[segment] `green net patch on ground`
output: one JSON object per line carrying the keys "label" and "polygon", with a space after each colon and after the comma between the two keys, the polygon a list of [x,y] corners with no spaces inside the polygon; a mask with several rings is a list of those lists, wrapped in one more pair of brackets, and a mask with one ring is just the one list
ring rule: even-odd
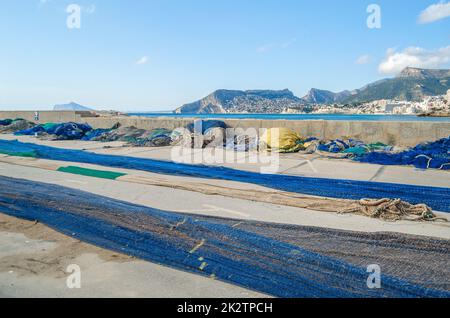
{"label": "green net patch on ground", "polygon": [[74,166],[69,166],[65,167],[60,167],[57,171],[74,174],[99,178],[115,180],[119,177],[127,175],[125,174],[127,173],[122,173],[110,171],[106,171],[100,170],[90,169]]}
{"label": "green net patch on ground", "polygon": [[10,150],[0,149],[0,154],[4,154],[9,156],[24,157],[29,157],[36,158],[37,156],[36,152],[34,151],[16,151]]}

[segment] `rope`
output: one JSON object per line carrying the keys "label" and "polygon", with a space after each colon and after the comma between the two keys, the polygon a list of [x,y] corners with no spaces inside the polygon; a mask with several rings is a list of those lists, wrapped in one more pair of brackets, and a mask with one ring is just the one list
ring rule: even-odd
{"label": "rope", "polygon": [[431,162],[433,158],[430,157],[426,155],[422,154],[417,156],[416,155],[415,159],[422,157],[426,158],[427,159],[428,159],[427,165],[427,169],[431,168],[430,167]]}
{"label": "rope", "polygon": [[344,214],[351,213],[363,215],[373,218],[378,218],[387,221],[409,220],[414,221],[432,221],[441,220],[446,222],[449,221],[443,218],[439,218],[435,215],[430,207],[425,204],[418,204],[414,205],[399,199],[393,199],[386,198],[378,200],[368,199],[362,199],[356,202],[356,205],[338,212],[340,214]]}

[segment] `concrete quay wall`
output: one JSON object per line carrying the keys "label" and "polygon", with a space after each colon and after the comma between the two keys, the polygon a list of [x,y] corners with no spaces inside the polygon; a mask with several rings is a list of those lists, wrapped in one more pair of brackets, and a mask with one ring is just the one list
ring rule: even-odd
{"label": "concrete quay wall", "polygon": [[[248,119],[222,119],[232,128],[266,128],[287,127],[306,137],[315,137],[324,139],[347,138],[360,139],[368,143],[373,142],[381,142],[393,145],[404,146],[413,146],[422,142],[431,141],[450,136],[450,122],[410,121],[385,122],[377,121],[342,121],[320,120],[270,120]],[[132,126],[143,129],[165,128],[172,129],[183,127],[195,120],[194,118],[152,117],[125,116],[107,117],[94,117],[91,113],[70,111],[41,111],[39,115],[39,123],[52,122],[85,122],[96,128],[109,128],[118,122],[123,126]],[[13,118],[23,118],[34,122],[35,111],[0,111],[0,119]]]}
{"label": "concrete quay wall", "polygon": [[32,122],[41,123],[46,123],[53,122],[57,123],[68,122],[84,122],[84,117],[91,117],[94,115],[90,112],[80,111],[37,111],[39,120],[36,120],[36,111],[0,111],[0,119],[13,119],[20,118],[25,119]]}
{"label": "concrete quay wall", "polygon": [[[414,146],[422,142],[432,141],[450,136],[450,122],[427,122],[423,121],[411,122],[350,121],[303,120],[267,120],[245,119],[223,119],[230,127],[247,129],[248,128],[267,128],[286,127],[291,129],[306,137],[315,137],[323,139],[350,138],[360,139],[368,143],[375,142],[381,142],[392,145],[403,146]],[[114,118],[86,118],[86,122],[97,128],[108,128],[118,122],[125,126],[134,126],[138,128],[147,129],[161,128],[174,129],[180,127],[184,127],[188,124],[193,122],[195,119],[161,117],[157,118],[139,117],[118,117]]]}

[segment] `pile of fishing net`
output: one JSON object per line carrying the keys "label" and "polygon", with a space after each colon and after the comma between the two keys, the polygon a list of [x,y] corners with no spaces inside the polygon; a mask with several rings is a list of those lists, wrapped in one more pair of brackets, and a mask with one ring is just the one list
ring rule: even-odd
{"label": "pile of fishing net", "polygon": [[420,221],[447,220],[443,218],[441,219],[436,217],[431,208],[425,204],[418,204],[414,205],[399,199],[393,199],[386,198],[382,199],[362,199],[353,204],[349,207],[338,212],[341,214],[347,214],[349,213],[362,215],[374,218],[378,218],[387,221],[394,221],[405,220]]}
{"label": "pile of fishing net", "polygon": [[109,132],[112,129],[93,129],[85,134],[81,139],[81,140],[86,141],[92,141],[98,138],[104,134],[105,133]]}
{"label": "pile of fishing net", "polygon": [[93,129],[90,125],[83,123],[76,123],[72,122],[64,123],[56,123],[36,124],[21,120],[14,121],[6,120],[1,122],[0,132],[12,132],[18,136],[34,136],[40,139],[47,140],[72,140],[95,141],[105,142],[118,141],[127,142],[126,146],[143,147],[156,147],[167,146],[172,143],[171,131],[167,129],[157,129],[149,130],[139,129],[135,127],[123,127],[118,123],[109,129]]}
{"label": "pile of fishing net", "polygon": [[300,152],[303,154],[309,154],[316,153],[325,155],[336,158],[348,158],[355,159],[370,153],[396,153],[402,151],[403,148],[396,147],[379,142],[371,143],[366,143],[357,139],[346,139],[322,140],[315,137],[304,137],[291,129],[283,127],[266,129],[259,135],[250,134],[246,131],[240,133],[238,129],[235,130],[234,140],[227,140],[226,147],[238,151],[258,150],[282,153],[293,153]]}
{"label": "pile of fishing net", "polygon": [[34,126],[35,124],[26,120],[19,118],[15,119],[10,119],[0,120],[0,133],[13,133],[17,131],[28,129]]}
{"label": "pile of fishing net", "polygon": [[434,168],[432,169],[450,170],[450,137],[431,142],[420,144],[414,147],[401,152],[392,153],[386,152],[371,152],[362,156],[355,158],[356,161],[386,165],[412,165],[418,168],[425,169]]}
{"label": "pile of fishing net", "polygon": [[39,124],[27,129],[17,131],[13,134],[20,136],[26,135],[29,136],[36,136],[42,139],[55,140],[78,140],[84,137],[86,133],[92,130],[91,126],[87,124],[83,124],[71,122],[66,123],[60,123],[62,124],[53,123]]}
{"label": "pile of fishing net", "polygon": [[194,122],[187,125],[186,128],[189,132],[194,133],[204,134],[209,130],[216,128],[220,128],[225,129],[229,127],[223,121],[217,120],[198,120]]}
{"label": "pile of fishing net", "polygon": [[175,130],[174,133],[178,131],[177,136],[173,140],[186,147],[194,148],[217,147],[241,152],[264,150],[273,152],[286,153],[298,152],[300,150],[304,150],[303,138],[293,130],[286,128],[272,128],[264,130],[261,134],[255,129],[245,129],[235,128],[232,134],[227,134],[227,128],[230,128],[223,121],[215,120],[200,120],[186,126],[186,129]]}
{"label": "pile of fishing net", "polygon": [[301,150],[305,150],[304,139],[298,134],[294,131],[290,129],[286,128],[271,128],[265,130],[261,137],[260,142],[260,149],[264,149],[268,151],[274,152],[285,153],[290,153],[297,152]]}
{"label": "pile of fishing net", "polygon": [[6,126],[10,125],[13,121],[12,119],[3,119],[5,120],[0,120],[0,126]]}
{"label": "pile of fishing net", "polygon": [[226,139],[226,129],[229,127],[223,121],[217,120],[198,120],[189,124],[184,128],[175,129],[172,133],[171,138],[172,136],[173,145],[178,145],[189,148],[199,148],[199,149],[207,147],[224,147]]}
{"label": "pile of fishing net", "polygon": [[257,132],[248,131],[241,134],[236,134],[231,138],[227,138],[225,147],[229,150],[232,150],[237,152],[241,152],[258,151],[261,149],[260,138]]}
{"label": "pile of fishing net", "polygon": [[130,127],[121,127],[118,125],[113,129],[98,129],[93,131],[83,139],[87,140],[105,142],[119,141],[126,142],[126,146],[143,147],[157,147],[168,146],[172,143],[171,135],[172,131],[163,128],[150,130],[140,129],[132,126]]}
{"label": "pile of fishing net", "polygon": [[351,158],[373,152],[391,152],[397,150],[392,146],[387,145],[380,142],[367,144],[360,140],[354,139],[321,140],[314,137],[306,138],[301,136],[293,130],[282,127],[280,128],[271,128],[266,130],[260,137],[260,145],[259,149],[273,152],[288,153],[300,152],[309,154],[316,153],[339,154],[337,157],[347,158]]}
{"label": "pile of fishing net", "polygon": [[323,140],[319,140],[318,138],[312,137],[304,140],[303,144],[306,152],[309,153],[323,153],[340,154],[344,157],[354,157],[366,154],[372,152],[389,152],[396,151],[395,147],[379,142],[375,143],[371,143],[367,144],[360,140],[354,139],[345,139]]}
{"label": "pile of fishing net", "polygon": [[411,148],[403,148],[391,146],[380,142],[367,144],[359,140],[353,139],[338,139],[326,141],[315,138],[304,140],[303,144],[305,153],[316,153],[335,158],[348,158],[360,162],[385,165],[411,165],[421,169],[431,169],[450,170],[450,136],[433,142],[423,143]]}

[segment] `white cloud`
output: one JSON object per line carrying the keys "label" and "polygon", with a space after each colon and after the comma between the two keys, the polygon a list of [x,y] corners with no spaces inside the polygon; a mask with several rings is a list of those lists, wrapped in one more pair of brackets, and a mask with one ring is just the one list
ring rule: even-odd
{"label": "white cloud", "polygon": [[144,56],[140,58],[136,63],[138,65],[140,65],[147,64],[149,60],[147,56]]}
{"label": "white cloud", "polygon": [[360,65],[369,64],[371,62],[371,58],[370,55],[366,54],[365,54],[361,56],[355,61],[355,63]]}
{"label": "white cloud", "polygon": [[411,47],[407,48],[401,52],[398,52],[394,49],[389,49],[384,60],[379,64],[379,72],[385,74],[397,74],[406,67],[431,68],[438,68],[450,62],[450,45],[436,50],[428,50],[418,47]]}
{"label": "white cloud", "polygon": [[418,18],[418,23],[424,24],[434,22],[443,19],[447,17],[450,17],[450,2],[444,3],[446,2],[442,1],[441,2],[431,5],[421,12]]}

